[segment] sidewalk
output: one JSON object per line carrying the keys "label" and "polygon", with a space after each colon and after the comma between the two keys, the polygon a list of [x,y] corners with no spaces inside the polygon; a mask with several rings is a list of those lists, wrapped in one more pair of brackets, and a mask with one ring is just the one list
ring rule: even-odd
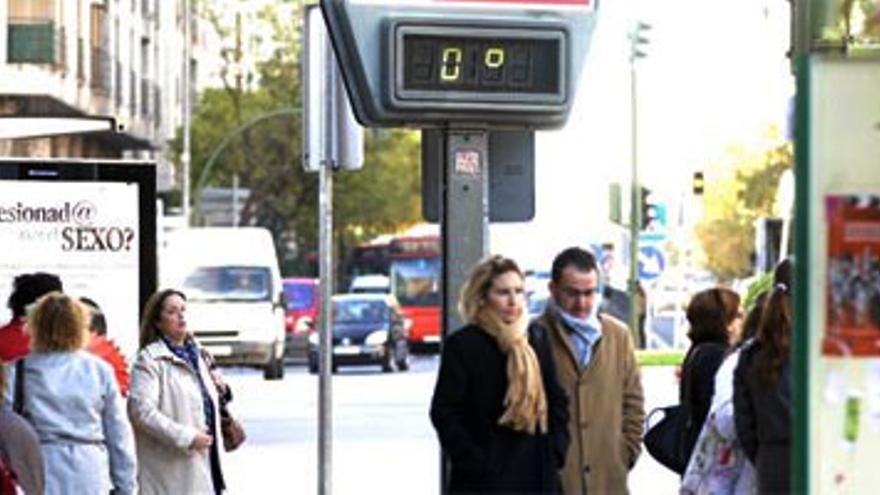
{"label": "sidewalk", "polygon": [[[666,495],[677,494],[680,480],[679,476],[655,461],[643,448],[642,453],[628,478],[630,491],[634,495],[648,494]],[[646,416],[653,408],[678,403],[678,383],[675,376],[675,368],[671,366],[647,366],[642,368],[642,382],[645,395],[645,404]]]}

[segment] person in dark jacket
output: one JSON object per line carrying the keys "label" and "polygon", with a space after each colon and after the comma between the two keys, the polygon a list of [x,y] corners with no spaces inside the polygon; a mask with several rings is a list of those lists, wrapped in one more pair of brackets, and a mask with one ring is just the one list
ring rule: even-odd
{"label": "person in dark jacket", "polygon": [[538,326],[529,327],[523,288],[524,276],[514,260],[493,255],[477,265],[462,288],[458,308],[466,325],[446,338],[431,406],[430,417],[450,464],[447,493],[560,493],[558,469],[563,466],[569,441],[567,429],[567,397],[556,381],[555,371],[544,331]]}
{"label": "person in dark jacket", "polygon": [[790,493],[790,474],[789,470],[791,431],[791,380],[789,354],[789,346],[793,328],[791,309],[791,262],[786,259],[778,264],[774,273],[774,286],[766,302],[754,343],[742,350],[739,363],[734,373],[734,403],[736,431],[746,455],[756,467],[759,493]]}
{"label": "person in dark jacket", "polygon": [[0,327],[0,360],[9,363],[27,355],[30,351],[30,337],[25,330],[26,314],[26,308],[42,296],[52,291],[63,292],[63,286],[60,278],[54,274],[42,272],[19,274],[13,280],[11,293],[6,304],[12,313],[12,318],[7,324]]}
{"label": "person in dark jacket", "polygon": [[682,366],[680,389],[680,403],[685,405],[688,415],[688,424],[684,433],[685,437],[684,444],[686,456],[690,457],[709,410],[714,392],[715,376],[729,348],[732,336],[738,334],[742,316],[740,308],[740,296],[735,292],[726,288],[717,287],[702,291],[694,295],[688,305],[686,315],[690,328],[688,335],[691,344]]}

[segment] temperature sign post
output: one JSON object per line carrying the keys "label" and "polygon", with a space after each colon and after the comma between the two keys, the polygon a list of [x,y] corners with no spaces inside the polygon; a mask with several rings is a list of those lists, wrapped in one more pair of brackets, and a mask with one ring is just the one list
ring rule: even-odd
{"label": "temperature sign post", "polygon": [[508,1],[398,0],[322,0],[321,6],[357,118],[364,126],[388,126],[445,127],[453,123],[479,123],[488,127],[537,129],[562,126],[569,113],[595,21],[595,12],[589,0]]}

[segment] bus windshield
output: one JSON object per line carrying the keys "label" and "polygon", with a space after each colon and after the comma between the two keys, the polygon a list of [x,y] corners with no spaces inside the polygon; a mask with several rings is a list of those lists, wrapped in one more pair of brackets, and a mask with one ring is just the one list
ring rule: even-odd
{"label": "bus windshield", "polygon": [[394,260],[392,264],[392,292],[397,298],[401,306],[438,306],[440,301],[439,287],[440,267],[440,258],[415,258]]}
{"label": "bus windshield", "polygon": [[182,289],[187,295],[188,301],[271,301],[271,275],[268,268],[256,267],[245,267],[223,266],[221,267],[202,267],[198,268],[188,275],[183,283]]}

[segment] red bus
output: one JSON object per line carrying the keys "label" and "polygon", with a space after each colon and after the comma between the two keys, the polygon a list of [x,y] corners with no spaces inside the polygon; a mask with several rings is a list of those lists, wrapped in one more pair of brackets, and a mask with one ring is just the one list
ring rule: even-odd
{"label": "red bus", "polygon": [[391,235],[382,235],[368,242],[362,243],[352,248],[346,261],[344,272],[346,289],[353,279],[358,276],[365,275],[389,275],[390,262],[389,251],[389,242],[391,239]]}
{"label": "red bus", "polygon": [[423,236],[403,236],[394,238],[389,245],[391,292],[396,296],[405,317],[411,321],[409,339],[411,344],[440,344],[440,312],[441,252],[439,235],[425,235]]}

